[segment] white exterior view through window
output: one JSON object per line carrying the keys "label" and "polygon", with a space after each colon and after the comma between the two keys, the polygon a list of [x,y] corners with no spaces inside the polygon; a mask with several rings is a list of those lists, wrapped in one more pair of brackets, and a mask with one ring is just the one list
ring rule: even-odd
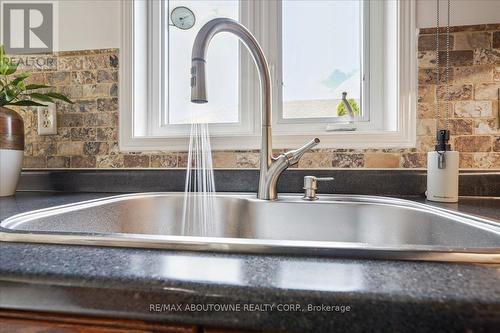
{"label": "white exterior view through window", "polygon": [[266,56],[271,76],[273,142],[276,147],[289,148],[313,136],[321,136],[322,147],[411,147],[414,143],[415,89],[411,89],[414,84],[416,63],[413,41],[415,37],[413,3],[390,0],[377,1],[349,0],[287,0],[265,1],[230,0],[183,0],[135,1],[123,3],[123,21],[133,21],[122,40],[122,91],[130,91],[121,99],[122,149],[186,149],[191,122],[208,123],[214,149],[257,149],[260,144],[261,122],[261,93],[259,76],[249,52],[235,35],[225,32],[218,34],[211,41],[206,55],[207,103],[197,104],[191,102],[191,61],[194,40],[201,28],[210,20],[223,17],[238,21],[254,35]]}
{"label": "white exterior view through window", "polygon": [[238,40],[234,36],[226,35],[220,35],[212,41],[207,58],[209,65],[208,83],[210,91],[210,103],[202,105],[191,103],[190,98],[189,72],[191,67],[191,51],[193,43],[199,28],[212,19],[219,17],[227,17],[239,21],[239,1],[215,0],[206,0],[202,1],[196,0],[169,0],[168,5],[166,19],[171,19],[173,10],[182,6],[189,8],[196,16],[195,27],[185,30],[177,28],[171,24],[167,25],[168,33],[167,48],[164,53],[169,66],[165,68],[168,81],[168,98],[165,102],[168,123],[173,125],[178,124],[189,124],[193,120],[200,122],[217,123],[237,123],[239,119],[239,91],[238,87],[239,77],[239,61]]}
{"label": "white exterior view through window", "polygon": [[327,118],[345,114],[345,109],[342,103],[342,92],[347,92],[347,98],[352,100],[353,109],[359,116],[359,110],[361,95],[361,20],[361,2],[349,0],[343,1],[301,1],[289,0],[282,3],[282,55],[283,77],[283,118]]}

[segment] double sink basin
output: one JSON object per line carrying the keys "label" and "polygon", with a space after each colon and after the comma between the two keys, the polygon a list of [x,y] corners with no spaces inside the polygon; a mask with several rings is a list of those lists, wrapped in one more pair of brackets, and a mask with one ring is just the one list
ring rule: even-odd
{"label": "double sink basin", "polygon": [[322,195],[320,201],[303,201],[299,195],[281,195],[279,200],[271,202],[256,199],[255,194],[237,193],[217,193],[214,198],[214,223],[210,237],[202,237],[183,233],[183,210],[185,197],[183,193],[146,193],[121,195],[60,206],[24,213],[10,217],[0,223],[0,241],[123,247],[242,253],[328,256],[355,258],[487,263],[500,263],[500,222],[407,200],[381,197],[348,195]]}

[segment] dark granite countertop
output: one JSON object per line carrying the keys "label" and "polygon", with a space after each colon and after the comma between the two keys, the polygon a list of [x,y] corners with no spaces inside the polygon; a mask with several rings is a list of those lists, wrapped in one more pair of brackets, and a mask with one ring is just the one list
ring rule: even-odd
{"label": "dark granite countertop", "polygon": [[[500,326],[500,266],[399,261],[367,260],[281,256],[224,254],[57,245],[0,243],[0,308],[22,310],[31,310],[106,316],[257,330],[301,332],[338,331],[433,331],[492,331]],[[0,219],[25,211],[111,195],[104,193],[80,193],[20,192],[14,197],[0,199]],[[462,198],[458,205],[445,205],[448,208],[499,219],[499,198]],[[212,307],[212,311],[187,311],[185,304]],[[349,311],[342,312],[342,308],[310,308],[322,305],[350,306]],[[182,312],[166,308],[170,304],[182,304]],[[223,304],[232,306],[232,311],[218,311]],[[250,308],[248,304],[260,305],[260,311]],[[301,309],[286,306],[286,304],[299,304]],[[165,304],[163,308],[155,308],[155,304]]]}

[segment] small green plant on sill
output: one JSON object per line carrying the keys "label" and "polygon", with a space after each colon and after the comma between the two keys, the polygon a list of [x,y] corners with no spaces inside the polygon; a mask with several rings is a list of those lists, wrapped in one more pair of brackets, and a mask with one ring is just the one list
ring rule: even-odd
{"label": "small green plant on sill", "polygon": [[41,89],[53,88],[51,86],[36,84],[28,84],[24,81],[31,76],[31,72],[26,72],[16,73],[18,68],[19,63],[13,64],[5,55],[5,50],[3,45],[0,45],[0,107],[7,106],[48,106],[44,103],[54,103],[58,100],[73,104],[73,102],[67,97],[65,95],[53,92],[40,92]]}
{"label": "small green plant on sill", "polygon": [[[359,116],[360,114],[360,109],[355,99],[351,98],[347,100],[349,101],[348,102],[351,107],[354,116]],[[337,116],[344,116],[348,115],[348,113],[345,106],[343,101],[339,101],[341,102],[337,105]]]}

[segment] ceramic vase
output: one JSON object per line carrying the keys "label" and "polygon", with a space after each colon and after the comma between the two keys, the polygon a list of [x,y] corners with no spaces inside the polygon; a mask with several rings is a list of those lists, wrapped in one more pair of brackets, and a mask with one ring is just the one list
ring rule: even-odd
{"label": "ceramic vase", "polygon": [[7,196],[14,195],[21,171],[24,152],[24,123],[22,117],[16,112],[7,108],[0,107],[0,196]]}

